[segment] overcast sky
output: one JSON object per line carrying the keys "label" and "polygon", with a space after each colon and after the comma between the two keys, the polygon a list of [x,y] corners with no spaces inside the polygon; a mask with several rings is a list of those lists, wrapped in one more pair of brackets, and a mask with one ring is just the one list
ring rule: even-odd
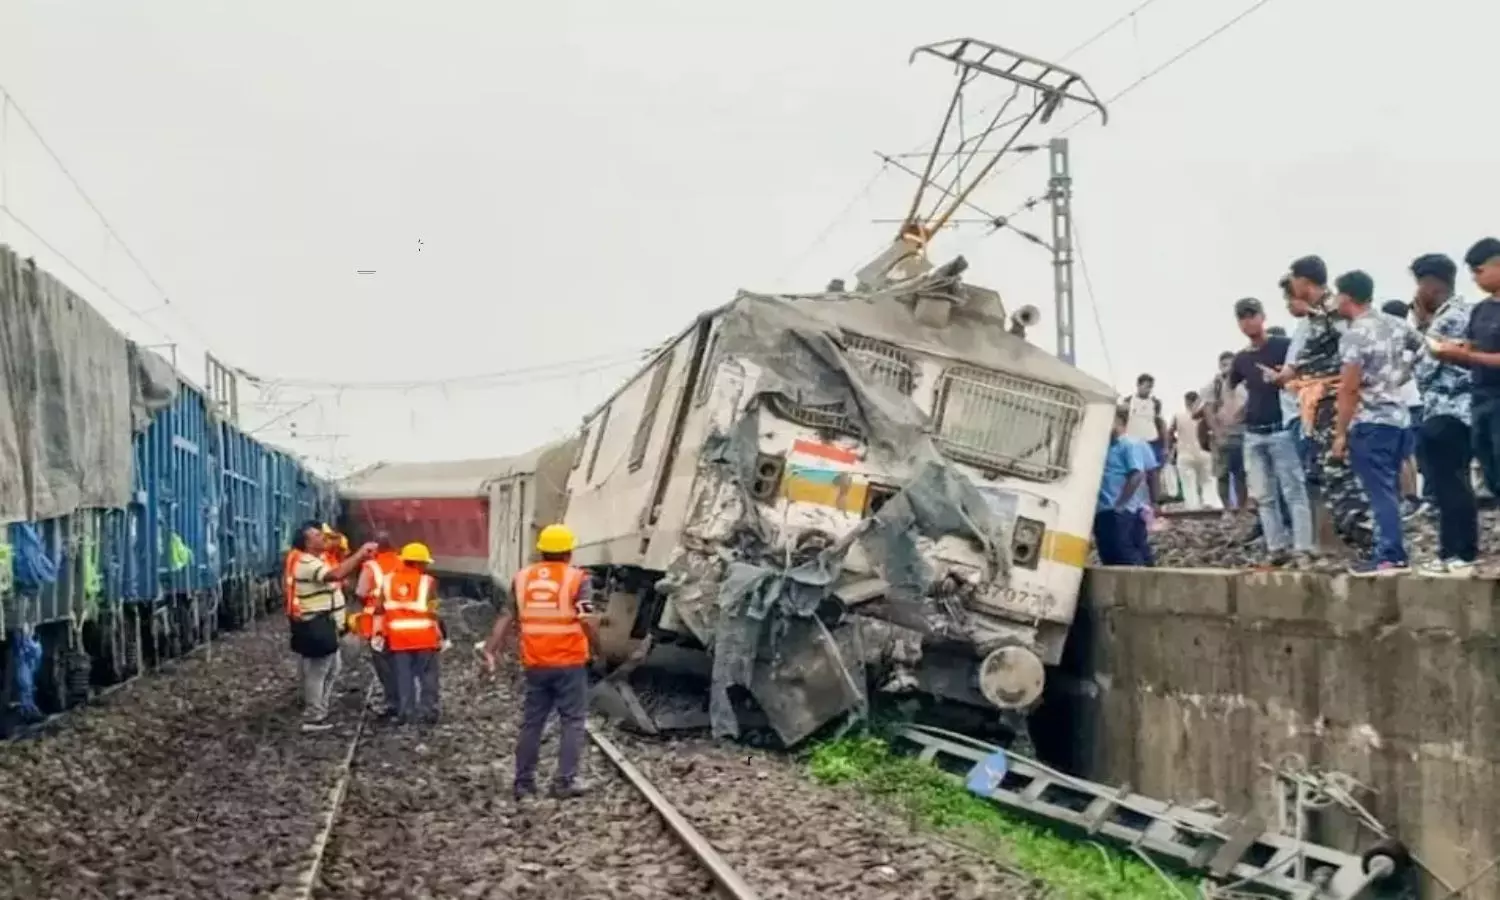
{"label": "overcast sky", "polygon": [[[0,80],[173,302],[167,306],[11,110],[0,149],[7,207],[83,270],[79,273],[2,215],[0,239],[35,255],[141,343],[175,343],[181,367],[200,382],[204,347],[273,384],[243,416],[270,437],[332,463],[511,454],[566,432],[631,369],[630,357],[741,289],[815,290],[878,253],[908,203],[914,182],[871,154],[915,150],[934,134],[950,89],[950,70],[932,60],[906,64],[913,45],[967,34],[1054,59],[1141,3],[1137,0],[1072,0],[1068,3],[869,0],[702,2],[563,0],[537,4],[167,0],[0,0]],[[1428,250],[1460,255],[1475,238],[1498,231],[1492,36],[1500,27],[1500,4],[1455,0],[1383,5],[1353,0],[1276,0],[1121,98],[1104,129],[1095,121],[1071,130],[1078,230],[1093,294],[1078,272],[1079,363],[1123,388],[1150,370],[1170,404],[1207,379],[1218,351],[1240,344],[1229,306],[1245,294],[1275,300],[1277,278],[1295,255],[1319,251],[1334,269],[1367,268],[1382,297],[1408,297],[1407,262]],[[1159,0],[1069,60],[1107,98],[1252,5],[1253,0]],[[1047,252],[1012,235],[968,227],[944,234],[933,256],[968,255],[972,278],[1045,312],[1036,340],[1052,349],[1052,284]],[[999,214],[1046,189],[1044,157],[1008,164],[976,200]],[[519,370],[507,378],[375,391],[369,382],[415,382]],[[1045,235],[1045,206],[1016,223]],[[992,103],[1002,90],[979,84],[974,99]],[[1079,112],[1063,110],[1051,127],[1069,125]]]}

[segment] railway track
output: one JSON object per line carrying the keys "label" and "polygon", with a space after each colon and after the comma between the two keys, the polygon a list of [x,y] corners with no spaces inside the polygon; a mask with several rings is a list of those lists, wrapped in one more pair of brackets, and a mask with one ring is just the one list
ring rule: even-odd
{"label": "railway track", "polygon": [[[894,900],[927,894],[962,898],[1006,895],[1007,877],[939,850],[871,811],[860,798],[834,798],[807,785],[794,763],[740,748],[694,743],[643,742],[593,731],[584,773],[591,789],[584,798],[517,805],[509,797],[520,694],[512,679],[483,679],[466,654],[445,653],[444,719],[434,727],[391,728],[366,717],[371,685],[361,665],[346,675],[336,705],[337,731],[307,736],[297,732],[296,670],[279,623],[263,622],[216,645],[213,658],[185,661],[175,679],[148,679],[113,702],[75,715],[53,734],[9,745],[0,757],[0,897],[75,898],[270,898],[274,900],[352,900],[356,898],[672,898],[714,896],[727,900],[804,898]],[[543,749],[541,780],[549,776],[556,749],[550,738]]]}

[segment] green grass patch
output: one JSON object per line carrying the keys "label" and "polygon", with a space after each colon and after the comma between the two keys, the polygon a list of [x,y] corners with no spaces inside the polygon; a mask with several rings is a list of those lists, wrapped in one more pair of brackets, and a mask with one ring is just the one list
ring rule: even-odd
{"label": "green grass patch", "polygon": [[[933,766],[893,753],[883,739],[867,735],[845,737],[818,745],[807,755],[810,774],[822,783],[851,785],[898,808],[920,825],[945,833],[1047,885],[1050,897],[1072,900],[1159,900],[1176,896],[1158,874],[1140,859],[1090,841],[1072,840],[1053,830],[1007,814],[991,802],[970,793],[961,782]],[[1182,897],[1196,898],[1196,888],[1186,880],[1174,879],[1174,886]]]}

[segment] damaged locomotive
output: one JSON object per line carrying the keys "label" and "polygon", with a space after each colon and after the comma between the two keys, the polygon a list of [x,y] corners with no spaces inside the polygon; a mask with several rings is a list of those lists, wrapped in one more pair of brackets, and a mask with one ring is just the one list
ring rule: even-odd
{"label": "damaged locomotive", "polygon": [[1077,601],[1115,404],[1111,387],[1030,344],[1021,333],[1036,311],[1028,307],[1009,320],[997,292],[963,283],[963,259],[875,289],[793,296],[741,293],[733,302],[696,320],[585,420],[565,487],[566,523],[579,538],[574,562],[593,571],[602,597],[601,650],[618,668],[604,686],[613,706],[638,720],[649,716],[628,689],[628,671],[698,649],[710,661],[708,714],[716,735],[737,736],[747,709],[763,717],[785,746],[797,745],[829,722],[868,711],[869,691],[937,697],[998,718],[1001,712],[1024,714],[1040,701],[1047,667],[1058,663]]}

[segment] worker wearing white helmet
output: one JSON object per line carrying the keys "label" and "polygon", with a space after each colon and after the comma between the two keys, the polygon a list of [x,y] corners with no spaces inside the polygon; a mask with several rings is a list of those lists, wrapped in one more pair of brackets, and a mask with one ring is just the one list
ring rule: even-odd
{"label": "worker wearing white helmet", "polygon": [[558,767],[550,788],[554,797],[567,798],[582,793],[576,776],[584,747],[590,649],[598,644],[589,573],[570,565],[576,542],[571,530],[556,523],[542,530],[536,546],[542,561],[518,571],[513,580],[509,606],[498,620],[482,650],[486,670],[495,670],[496,656],[514,623],[519,626],[521,663],[524,671],[525,694],[517,746],[514,794],[518,801],[536,792],[535,774],[543,729],[554,708],[560,718]]}

